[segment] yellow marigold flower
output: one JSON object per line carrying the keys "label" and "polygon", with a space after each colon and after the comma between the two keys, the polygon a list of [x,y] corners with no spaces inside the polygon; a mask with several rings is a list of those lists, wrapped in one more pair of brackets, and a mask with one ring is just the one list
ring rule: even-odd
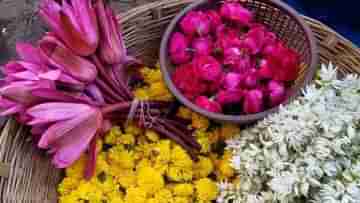
{"label": "yellow marigold flower", "polygon": [[104,141],[106,144],[110,144],[113,145],[117,144],[117,140],[121,135],[122,133],[120,127],[116,126],[114,127],[112,127],[108,133],[106,135]]}
{"label": "yellow marigold flower", "polygon": [[192,184],[188,184],[184,183],[185,184],[175,184],[172,188],[173,194],[177,196],[186,196],[184,197],[190,196],[192,195],[194,191],[193,186]]}
{"label": "yellow marigold flower", "polygon": [[146,191],[138,187],[132,187],[127,189],[126,194],[124,200],[125,203],[146,203],[147,196]]}
{"label": "yellow marigold flower", "polygon": [[164,187],[164,180],[162,176],[159,172],[154,169],[150,167],[144,167],[139,169],[137,177],[137,185],[149,194],[153,194],[160,190],[160,189]]}
{"label": "yellow marigold flower", "polygon": [[[114,180],[113,176],[109,175],[105,173],[101,173],[92,179],[91,181],[93,184],[95,186],[101,190],[105,194],[111,193],[114,191],[119,191],[119,184]],[[95,182],[94,180],[95,178]]]}
{"label": "yellow marigold flower", "polygon": [[106,157],[106,153],[104,152],[100,152],[97,157],[96,164],[96,173],[107,172],[108,172],[111,166],[107,163]]}
{"label": "yellow marigold flower", "polygon": [[133,134],[125,133],[126,134],[122,134],[119,140],[119,143],[127,145],[131,145],[135,144],[135,136],[134,138]]}
{"label": "yellow marigold flower", "polygon": [[132,123],[128,125],[125,129],[125,133],[131,134],[135,136],[140,135],[144,132],[143,131],[142,129],[138,127],[134,124],[132,124]]}
{"label": "yellow marigold flower", "polygon": [[72,193],[72,194],[61,196],[59,198],[59,203],[75,203],[79,202],[78,199],[79,199],[77,195],[75,194],[77,193]]}
{"label": "yellow marigold flower", "polygon": [[192,200],[190,198],[186,197],[174,197],[174,199],[173,203],[192,203]]}
{"label": "yellow marigold flower", "polygon": [[149,198],[151,199],[147,199],[146,203],[159,203],[159,201],[158,200],[154,198]]}
{"label": "yellow marigold flower", "polygon": [[66,170],[66,176],[68,177],[79,178],[79,179],[83,178],[85,168],[87,160],[87,159],[86,155],[82,155],[77,161],[68,168]]}
{"label": "yellow marigold flower", "polygon": [[173,201],[173,196],[170,190],[169,190],[165,188],[162,189],[158,191],[158,192],[154,194],[154,199],[155,199],[160,203],[172,203]]}
{"label": "yellow marigold flower", "polygon": [[193,176],[193,172],[192,168],[183,168],[174,166],[170,166],[166,172],[166,176],[172,181],[179,182],[188,181],[192,180]]}
{"label": "yellow marigold flower", "polygon": [[223,156],[221,160],[220,160],[216,163],[217,173],[217,179],[221,181],[226,180],[234,176],[235,172],[232,166],[231,165],[231,161],[232,155],[230,151],[225,151]]}
{"label": "yellow marigold flower", "polygon": [[113,166],[112,168],[116,181],[124,188],[128,188],[136,185],[137,177],[136,178],[136,173],[132,170],[125,170],[121,168],[117,168],[121,170],[116,170],[115,166],[114,168]]}
{"label": "yellow marigold flower", "polygon": [[113,192],[108,194],[107,196],[108,196],[106,203],[124,203],[123,196],[123,194],[119,191],[115,192]]}
{"label": "yellow marigold flower", "polygon": [[184,119],[192,119],[192,111],[189,109],[183,106],[182,106],[178,109],[177,116]]}
{"label": "yellow marigold flower", "polygon": [[147,88],[141,87],[143,88],[138,88],[134,90],[134,94],[137,99],[142,100],[149,100],[149,93]]}
{"label": "yellow marigold flower", "polygon": [[58,187],[58,191],[60,195],[66,195],[73,191],[74,190],[78,187],[79,179],[70,177],[65,177],[59,185]]}
{"label": "yellow marigold flower", "polygon": [[144,81],[149,84],[160,81],[162,80],[162,76],[161,71],[160,69],[153,69],[146,67],[145,67],[141,69],[141,72],[144,78]]}
{"label": "yellow marigold flower", "polygon": [[201,149],[200,152],[204,154],[209,153],[211,150],[211,145],[208,138],[206,137],[199,137],[198,139],[197,137],[197,142],[201,145]]}
{"label": "yellow marigold flower", "polygon": [[239,134],[240,133],[240,129],[238,125],[232,124],[223,124],[221,128],[221,138],[222,140],[226,140],[232,138],[234,136]]}
{"label": "yellow marigold flower", "polygon": [[77,194],[80,199],[87,200],[91,202],[97,202],[95,201],[101,202],[105,197],[101,189],[100,191],[92,182],[85,180],[81,180],[79,184],[79,186],[76,192],[77,192]]}
{"label": "yellow marigold flower", "polygon": [[173,95],[172,95],[163,81],[158,81],[160,82],[156,82],[150,83],[150,85],[148,88],[148,95],[150,99],[155,100],[160,100],[169,101],[173,99]]}
{"label": "yellow marigold flower", "polygon": [[156,159],[156,161],[162,164],[168,164],[172,157],[171,156],[171,141],[169,140],[161,140],[155,145],[154,150],[158,153]]}
{"label": "yellow marigold flower", "polygon": [[171,151],[171,161],[173,166],[175,166],[183,168],[192,168],[193,163],[192,160],[189,155],[183,148],[176,144]]}
{"label": "yellow marigold flower", "polygon": [[209,201],[214,200],[217,198],[218,192],[218,188],[215,182],[212,181],[208,178],[204,178],[195,182],[196,196],[197,199],[201,201]]}
{"label": "yellow marigold flower", "polygon": [[120,167],[126,169],[130,169],[134,168],[135,165],[134,160],[134,153],[131,151],[125,150],[123,146],[122,145],[118,145],[116,146],[111,148],[108,153],[108,158],[110,162],[110,164],[118,164],[119,166]]}
{"label": "yellow marigold flower", "polygon": [[205,117],[201,116],[201,115],[194,112],[192,114],[192,125],[194,128],[201,129],[207,129],[209,126],[209,120]]}
{"label": "yellow marigold flower", "polygon": [[146,138],[153,142],[155,142],[159,141],[159,136],[155,131],[151,130],[146,130],[145,132],[145,136],[148,137]]}
{"label": "yellow marigold flower", "polygon": [[204,178],[208,176],[209,174],[213,172],[214,168],[212,161],[207,157],[201,156],[199,157],[199,161],[194,163],[194,177],[195,179]]}
{"label": "yellow marigold flower", "polygon": [[152,167],[152,162],[149,160],[145,158],[143,159],[142,159],[138,162],[136,166],[136,170],[138,170],[138,171],[142,168],[148,167]]}

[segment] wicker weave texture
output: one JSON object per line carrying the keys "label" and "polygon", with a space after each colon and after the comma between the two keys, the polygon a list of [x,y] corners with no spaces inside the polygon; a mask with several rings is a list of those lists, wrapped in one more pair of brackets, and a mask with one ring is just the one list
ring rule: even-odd
{"label": "wicker weave texture", "polygon": [[[30,141],[30,133],[27,129],[17,124],[14,120],[10,119],[3,128],[0,134],[0,203],[53,203],[57,202],[57,197],[56,188],[62,176],[62,172],[52,167],[48,157],[42,152],[36,150]],[[170,20],[176,15],[179,10],[183,8],[191,2],[191,0],[174,1],[161,1],[140,6],[120,15],[120,21],[123,25],[123,30],[125,34],[125,41],[131,53],[139,57],[149,64],[153,64],[157,61],[159,47],[162,34]],[[355,73],[360,74],[360,52],[358,48],[350,42],[323,24],[310,18],[304,17],[306,21],[310,26],[316,37],[319,48],[321,63],[327,63],[330,61],[337,65],[342,73]]]}

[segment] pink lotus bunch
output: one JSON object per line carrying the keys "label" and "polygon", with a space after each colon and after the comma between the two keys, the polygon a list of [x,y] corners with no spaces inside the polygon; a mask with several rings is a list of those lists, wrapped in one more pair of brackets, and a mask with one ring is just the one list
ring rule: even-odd
{"label": "pink lotus bunch", "polygon": [[169,55],[172,62],[177,67],[172,76],[173,81],[177,88],[190,100],[207,111],[219,113],[227,113],[227,109],[241,109],[236,113],[251,114],[261,112],[269,108],[277,106],[285,100],[289,87],[298,76],[300,62],[299,55],[287,46],[263,25],[255,22],[253,13],[237,2],[228,2],[224,1],[217,9],[190,11],[182,18],[178,26],[180,31],[173,33],[169,43]]}
{"label": "pink lotus bunch", "polygon": [[86,152],[90,154],[89,162],[86,173],[87,178],[93,175],[96,157],[96,138],[101,137],[114,123],[132,120],[141,127],[150,128],[172,139],[181,145],[193,155],[200,146],[191,135],[185,124],[180,122],[174,117],[164,117],[163,110],[169,108],[169,103],[151,101],[145,102],[136,102],[129,86],[129,69],[136,70],[137,61],[127,54],[121,32],[112,10],[101,0],[75,0],[69,1],[41,0],[39,14],[51,29],[35,45],[24,43],[18,43],[16,48],[20,59],[7,63],[2,70],[5,75],[0,87],[0,112],[1,116],[13,115],[19,122],[31,126],[31,131],[38,147],[46,150],[53,155],[53,164],[59,168],[66,168],[79,158],[81,154]]}

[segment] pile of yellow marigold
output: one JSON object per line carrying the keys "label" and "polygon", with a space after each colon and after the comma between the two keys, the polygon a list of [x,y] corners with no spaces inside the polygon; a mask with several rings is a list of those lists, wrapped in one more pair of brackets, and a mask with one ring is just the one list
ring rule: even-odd
{"label": "pile of yellow marigold", "polygon": [[[194,162],[189,156],[179,145],[167,139],[161,137],[153,131],[140,129],[131,124],[126,127],[120,126],[113,127],[103,139],[98,141],[98,158],[96,166],[96,174],[91,180],[84,180],[83,173],[87,158],[85,155],[68,169],[64,178],[58,188],[60,203],[166,203],[209,203],[217,198],[218,192],[217,181],[233,181],[234,171],[230,164],[231,153],[224,149],[224,140],[228,139],[230,135],[235,135],[239,133],[239,127],[229,124],[217,125],[211,125],[207,119],[181,106],[178,112],[178,116],[192,121],[192,126],[195,130],[194,134],[202,147],[198,162]],[[145,99],[172,100],[172,96],[167,89],[162,79],[158,65],[155,69],[144,67],[142,70],[145,84],[134,91],[138,99]]]}

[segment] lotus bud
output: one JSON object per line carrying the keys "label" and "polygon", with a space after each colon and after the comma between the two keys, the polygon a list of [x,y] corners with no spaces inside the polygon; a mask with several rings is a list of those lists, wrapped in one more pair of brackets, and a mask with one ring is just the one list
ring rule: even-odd
{"label": "lotus bud", "polygon": [[41,0],[39,14],[48,25],[55,34],[74,52],[79,55],[83,56],[87,56],[93,54],[96,50],[98,46],[99,39],[98,28],[98,24],[95,11],[92,4],[91,0],[72,0],[70,4],[68,1],[62,1],[61,5],[54,0]]}

